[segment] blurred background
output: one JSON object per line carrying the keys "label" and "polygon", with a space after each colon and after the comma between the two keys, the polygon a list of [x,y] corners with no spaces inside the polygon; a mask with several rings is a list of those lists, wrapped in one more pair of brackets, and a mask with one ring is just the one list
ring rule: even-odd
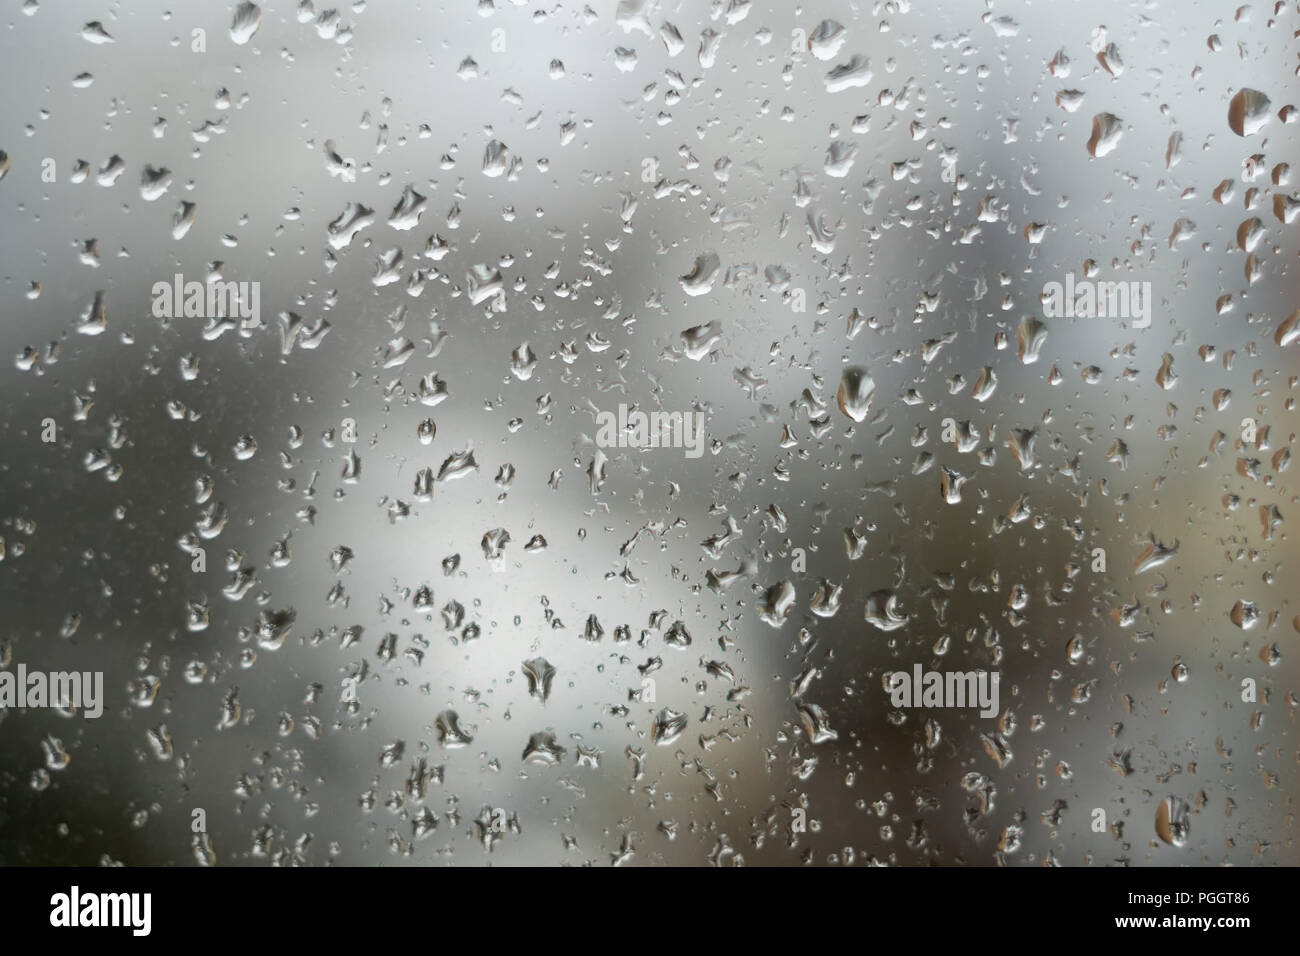
{"label": "blurred background", "polygon": [[[0,436],[0,666],[105,673],[103,717],[37,709],[0,711],[0,863],[168,865],[1294,865],[1298,764],[1293,444],[1297,419],[1297,186],[1300,4],[596,2],[191,3],[6,0],[0,12]],[[1000,711],[893,708],[883,680],[914,667],[1000,672]],[[597,448],[596,413],[619,408],[705,414],[708,450]],[[1047,317],[1039,296],[1065,276],[1152,284],[1151,327],[1126,317]],[[260,283],[256,318],[158,317],[152,289],[175,277]]]}

